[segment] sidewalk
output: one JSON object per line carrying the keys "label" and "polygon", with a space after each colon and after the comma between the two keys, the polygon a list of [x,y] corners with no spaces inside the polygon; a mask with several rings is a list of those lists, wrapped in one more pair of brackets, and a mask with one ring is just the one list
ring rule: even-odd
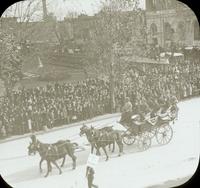
{"label": "sidewalk", "polygon": [[[65,125],[59,127],[55,127],[51,129],[39,131],[40,132],[36,132],[33,134],[38,135],[42,135],[50,132],[54,132],[59,130],[64,129],[70,128],[76,126],[80,126],[80,125],[94,122],[103,120],[108,119],[115,117],[121,116],[120,115],[120,113],[117,113],[113,114],[108,114],[100,116],[95,117],[91,119],[86,120],[78,122]],[[28,137],[34,133],[26,133],[28,134],[20,135],[12,136],[8,138],[1,140],[0,139],[0,144],[16,140]]]}

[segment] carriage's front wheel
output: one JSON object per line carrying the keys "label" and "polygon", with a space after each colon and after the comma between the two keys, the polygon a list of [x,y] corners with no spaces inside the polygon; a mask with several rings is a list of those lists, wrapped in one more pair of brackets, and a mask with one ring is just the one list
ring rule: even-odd
{"label": "carriage's front wheel", "polygon": [[159,144],[163,145],[168,144],[171,140],[173,136],[173,131],[170,125],[166,125],[159,127],[156,132],[156,139],[158,143]]}
{"label": "carriage's front wheel", "polygon": [[132,135],[128,133],[125,133],[123,136],[123,143],[127,145],[132,145],[135,141],[135,137]]}
{"label": "carriage's front wheel", "polygon": [[145,135],[146,136],[142,136],[142,137],[138,139],[138,148],[140,151],[144,151],[150,148],[151,146],[151,138],[150,137]]}

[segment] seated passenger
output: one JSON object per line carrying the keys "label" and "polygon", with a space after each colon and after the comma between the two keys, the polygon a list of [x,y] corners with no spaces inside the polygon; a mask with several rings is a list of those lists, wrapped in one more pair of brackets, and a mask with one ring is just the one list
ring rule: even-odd
{"label": "seated passenger", "polygon": [[132,119],[132,124],[137,126],[141,126],[141,125],[145,124],[145,120],[142,116],[141,118],[141,115],[137,115],[136,118]]}

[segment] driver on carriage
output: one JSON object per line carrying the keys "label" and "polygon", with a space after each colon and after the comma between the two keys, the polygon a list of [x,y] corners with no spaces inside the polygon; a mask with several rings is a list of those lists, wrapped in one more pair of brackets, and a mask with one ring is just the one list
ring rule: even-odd
{"label": "driver on carriage", "polygon": [[123,125],[125,122],[125,124],[129,124],[131,119],[132,113],[132,102],[131,104],[130,99],[131,98],[127,97],[125,99],[125,104],[122,109],[121,119],[120,119],[119,123]]}
{"label": "driver on carriage", "polygon": [[175,115],[174,116],[177,120],[178,116],[178,110],[179,110],[177,105],[178,101],[179,100],[175,97],[177,96],[172,96],[171,99],[170,104],[171,102],[171,105],[170,112]]}

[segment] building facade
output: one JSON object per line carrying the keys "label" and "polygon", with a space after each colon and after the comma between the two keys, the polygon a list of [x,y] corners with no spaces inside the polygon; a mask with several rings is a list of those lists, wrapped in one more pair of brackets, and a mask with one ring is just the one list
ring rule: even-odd
{"label": "building facade", "polygon": [[199,24],[197,19],[194,13],[190,8],[183,4],[175,0],[146,0],[146,19],[148,44],[149,43],[157,42],[159,45],[163,47],[167,45],[167,43],[171,41],[181,45],[190,46],[195,46],[200,45],[200,39]]}

